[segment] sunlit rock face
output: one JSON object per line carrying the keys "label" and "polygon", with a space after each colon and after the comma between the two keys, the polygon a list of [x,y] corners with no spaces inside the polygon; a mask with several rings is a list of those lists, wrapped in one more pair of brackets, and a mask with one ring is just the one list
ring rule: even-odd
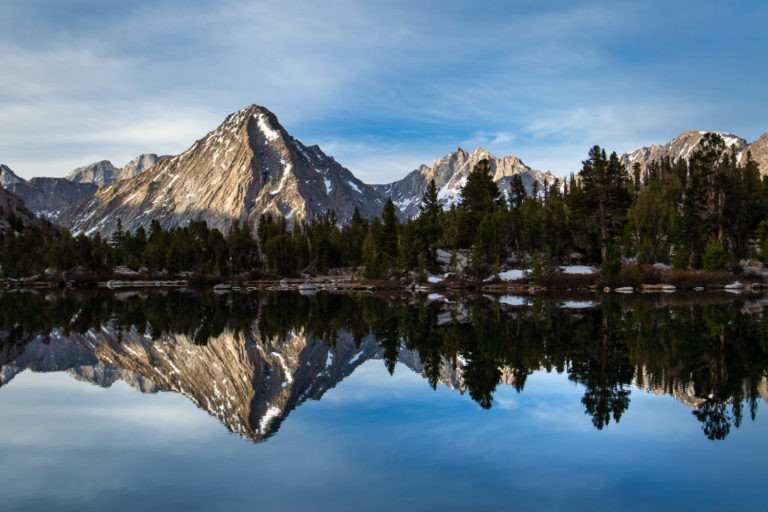
{"label": "sunlit rock face", "polygon": [[161,157],[152,153],[139,155],[121,168],[116,167],[109,161],[105,160],[93,163],[76,169],[67,174],[66,179],[78,183],[90,183],[99,186],[107,185],[115,183],[119,181],[133,177],[152,167]]}
{"label": "sunlit rock face", "polygon": [[432,166],[422,165],[402,179],[388,184],[372,186],[385,197],[391,196],[395,204],[405,216],[414,217],[418,216],[423,196],[431,180],[434,180],[437,188],[439,201],[445,208],[459,202],[461,189],[465,185],[469,174],[481,160],[488,159],[494,180],[505,195],[509,190],[512,176],[520,175],[528,192],[532,194],[534,183],[538,183],[538,189],[543,192],[544,186],[553,182],[554,178],[550,173],[531,169],[515,156],[508,156],[498,158],[479,147],[470,154],[461,148],[433,162]]}
{"label": "sunlit rock face", "polygon": [[150,168],[131,178],[100,188],[94,198],[64,213],[60,221],[75,232],[110,234],[117,228],[117,218],[121,219],[124,229],[134,230],[140,226],[147,228],[154,218],[166,229],[201,220],[225,233],[234,221],[257,223],[262,214],[282,216],[293,222],[334,210],[340,222],[349,221],[356,207],[365,218],[381,215],[385,199],[371,187],[363,183],[317,146],[306,146],[289,135],[270,111],[263,107],[252,105],[228,116],[222,124],[179,155],[162,158]]}
{"label": "sunlit rock face", "polygon": [[[688,161],[695,151],[700,148],[700,143],[707,132],[691,130],[679,135],[665,144],[639,148],[631,152],[621,155],[620,160],[631,170],[635,163],[639,163],[643,172],[651,162],[658,162],[666,158],[675,161],[681,159]],[[723,139],[727,148],[735,151],[737,162],[746,163],[748,152],[759,165],[761,174],[768,174],[768,133],[764,133],[758,140],[749,143],[744,139],[728,133],[718,133]]]}

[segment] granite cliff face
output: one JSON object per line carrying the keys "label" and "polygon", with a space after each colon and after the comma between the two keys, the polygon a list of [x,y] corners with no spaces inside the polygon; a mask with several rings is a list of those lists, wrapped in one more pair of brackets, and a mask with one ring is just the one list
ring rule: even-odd
{"label": "granite cliff face", "polygon": [[113,183],[117,181],[115,177],[120,170],[107,160],[103,160],[75,169],[65,176],[67,180],[79,183],[93,183],[99,186],[106,184]]}
{"label": "granite cliff face", "polygon": [[291,222],[311,217],[333,209],[341,222],[349,220],[357,207],[364,217],[380,216],[385,199],[371,187],[363,183],[316,146],[307,147],[287,133],[273,114],[263,107],[252,105],[228,116],[222,125],[199,140],[182,154],[161,159],[149,169],[134,177],[101,188],[92,200],[80,204],[62,215],[60,222],[77,233],[108,235],[116,229],[117,219],[121,219],[124,229],[134,230],[141,226],[147,227],[155,218],[166,230],[193,221],[202,220],[225,233],[234,221],[257,223],[262,214],[283,215]]}
{"label": "granite cliff face", "polygon": [[65,179],[78,183],[92,183],[99,186],[115,183],[119,181],[133,177],[153,166],[161,157],[155,154],[142,154],[132,160],[122,168],[118,168],[109,161],[105,160],[87,165],[76,169],[70,172]]}
{"label": "granite cliff face", "polygon": [[153,153],[149,154],[142,154],[133,159],[120,169],[116,181],[131,178],[139,174],[152,167],[159,159],[164,158]]}
{"label": "granite cliff face", "polygon": [[[689,160],[698,147],[703,136],[708,132],[691,130],[683,133],[663,145],[653,145],[649,147],[644,147],[622,155],[620,159],[630,170],[635,163],[639,163],[644,171],[649,163],[667,158],[673,161],[680,159]],[[735,149],[737,161],[742,162],[746,161],[747,153],[750,152],[752,157],[759,165],[761,174],[768,174],[768,133],[763,134],[759,139],[750,144],[744,139],[731,134],[718,133],[724,140],[727,147]]]}
{"label": "granite cliff face", "polygon": [[405,216],[417,217],[422,198],[430,181],[434,179],[438,192],[440,203],[447,207],[460,201],[460,189],[465,185],[468,176],[478,162],[488,158],[494,179],[504,194],[508,192],[512,176],[520,175],[528,191],[532,192],[534,182],[539,182],[539,190],[543,190],[543,185],[554,182],[554,177],[548,172],[533,170],[514,156],[496,157],[479,146],[475,151],[470,154],[460,148],[440,159],[436,159],[430,167],[423,165],[411,172],[404,179],[384,185],[372,185],[375,189],[385,197],[391,196],[395,204]]}

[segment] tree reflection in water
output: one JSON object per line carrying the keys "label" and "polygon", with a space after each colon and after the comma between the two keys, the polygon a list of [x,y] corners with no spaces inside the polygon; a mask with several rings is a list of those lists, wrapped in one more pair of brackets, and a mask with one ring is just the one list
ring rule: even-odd
{"label": "tree reflection in water", "polygon": [[353,338],[358,348],[371,335],[378,345],[387,370],[393,374],[402,350],[417,351],[421,370],[433,389],[444,380],[446,371],[459,372],[462,387],[483,409],[494,405],[494,392],[502,381],[523,392],[527,376],[536,370],[566,372],[570,380],[584,385],[583,405],[597,430],[619,421],[630,404],[631,386],[667,393],[690,406],[708,439],[723,439],[742,423],[745,405],[752,420],[755,416],[768,366],[768,323],[760,308],[743,308],[743,299],[722,303],[664,306],[640,297],[621,299],[606,297],[596,308],[566,309],[556,301],[536,298],[531,305],[510,307],[483,296],[461,302],[428,301],[422,298],[394,301],[367,295],[275,293],[218,295],[207,292],[169,292],[140,294],[71,294],[0,293],[0,363],[7,366],[23,353],[25,345],[42,334],[44,341],[56,329],[65,337],[73,333],[82,334],[108,326],[121,332],[132,330],[157,340],[165,333],[183,334],[201,345],[227,331],[271,339],[298,330],[317,341],[334,347],[341,332]]}

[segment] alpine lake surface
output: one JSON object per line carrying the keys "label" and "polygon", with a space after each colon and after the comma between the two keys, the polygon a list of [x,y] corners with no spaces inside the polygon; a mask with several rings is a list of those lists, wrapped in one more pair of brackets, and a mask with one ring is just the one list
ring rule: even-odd
{"label": "alpine lake surface", "polygon": [[761,296],[721,294],[539,296],[387,296],[281,292],[216,294],[206,291],[89,293],[58,292],[0,292],[0,510],[486,510],[765,510],[768,469],[768,321]]}

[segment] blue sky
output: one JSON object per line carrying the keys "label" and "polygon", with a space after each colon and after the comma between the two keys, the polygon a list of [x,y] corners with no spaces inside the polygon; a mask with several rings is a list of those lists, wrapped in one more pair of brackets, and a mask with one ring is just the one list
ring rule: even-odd
{"label": "blue sky", "polygon": [[0,8],[0,160],[22,176],[60,176],[77,166],[106,158],[121,166],[139,153],[178,154],[215,127],[232,111],[255,102],[271,109],[290,133],[307,144],[318,144],[367,183],[394,181],[421,164],[461,147],[470,150],[481,145],[498,156],[513,154],[532,167],[564,175],[579,168],[591,144],[620,152],[667,141],[687,129],[727,131],[753,141],[768,129],[768,30],[768,3],[760,1],[662,1],[624,2],[598,1],[385,1],[303,1],[291,2],[207,1],[3,0]]}

